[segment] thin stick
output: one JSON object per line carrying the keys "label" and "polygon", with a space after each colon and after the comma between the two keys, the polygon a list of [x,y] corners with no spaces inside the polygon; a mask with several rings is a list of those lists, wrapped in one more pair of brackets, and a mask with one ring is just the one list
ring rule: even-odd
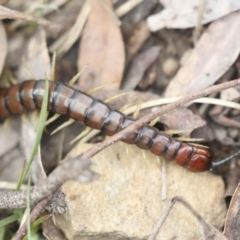
{"label": "thin stick", "polygon": [[167,207],[164,212],[161,216],[154,229],[151,234],[148,238],[148,240],[155,240],[161,228],[169,214],[174,205],[176,201],[174,200],[172,200]]}
{"label": "thin stick", "polygon": [[[37,219],[40,214],[45,208],[49,200],[49,198],[44,198],[46,199],[41,200],[34,208],[31,213],[30,218],[30,222],[31,224]],[[13,239],[14,240],[22,240],[25,235],[26,235],[27,231],[27,220],[23,225],[18,231]]]}

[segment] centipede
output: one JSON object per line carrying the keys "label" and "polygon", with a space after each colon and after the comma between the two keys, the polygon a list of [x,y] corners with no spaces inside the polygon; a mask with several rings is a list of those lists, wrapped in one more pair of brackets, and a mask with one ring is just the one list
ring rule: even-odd
{"label": "centipede", "polygon": [[[59,82],[49,81],[49,87],[48,110],[52,112],[67,116],[77,121],[81,121],[87,126],[99,130],[106,135],[111,136],[125,128],[131,124],[136,120],[112,108],[107,104],[81,91]],[[158,156],[162,156],[169,160],[173,160],[181,166],[193,172],[200,172],[210,170],[212,166],[212,159],[210,151],[203,147],[191,145],[177,140],[153,127],[148,125],[143,125],[142,127],[123,136],[121,140],[128,144],[134,144],[140,148],[145,150],[149,150],[154,154]],[[32,111],[36,109],[41,109],[45,88],[45,80],[27,80],[19,84],[14,85],[9,88],[0,88],[0,122],[9,117],[22,114],[24,112]]]}

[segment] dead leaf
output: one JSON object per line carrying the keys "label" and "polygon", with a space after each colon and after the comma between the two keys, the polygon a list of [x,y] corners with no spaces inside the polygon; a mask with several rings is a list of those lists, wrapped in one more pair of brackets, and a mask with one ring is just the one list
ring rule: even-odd
{"label": "dead leaf", "polygon": [[76,21],[76,19],[82,7],[86,1],[73,0],[69,1],[69,0],[64,4],[65,5],[58,10],[60,11],[55,11],[45,17],[51,22],[55,22],[59,24],[59,28],[53,31],[47,29],[47,38],[50,38],[55,40],[59,38],[60,37],[73,26]]}
{"label": "dead leaf", "polygon": [[240,41],[240,12],[238,11],[227,16],[212,23],[202,36],[193,52],[186,62],[184,66],[179,70],[177,74],[172,80],[168,86],[165,95],[167,97],[173,97],[182,96],[204,88],[216,82],[230,67],[239,55],[240,47],[239,43]]}
{"label": "dead leaf", "polygon": [[17,182],[19,179],[20,174],[22,169],[24,165],[24,161],[26,160],[20,148],[21,147],[18,147],[14,148],[6,154],[1,157],[0,162],[0,180],[2,181]]}
{"label": "dead leaf", "polygon": [[[125,41],[129,39],[139,27],[141,28],[141,25],[144,24],[146,25],[146,20],[147,16],[152,13],[153,10],[157,8],[158,4],[158,1],[153,0],[150,0],[146,1],[141,1],[141,3],[130,11],[129,13],[121,18],[121,30]],[[148,26],[144,27],[143,31],[147,31],[150,32],[149,28]],[[126,5],[129,1],[125,1]],[[119,6],[115,4],[116,7]],[[147,28],[148,30],[144,29]],[[145,34],[144,32],[142,33]]]}
{"label": "dead leaf", "polygon": [[138,54],[134,60],[133,59],[133,63],[125,79],[122,89],[127,90],[133,90],[139,83],[142,79],[146,71],[150,66],[157,58],[161,49],[161,47],[159,46],[155,46],[151,47],[142,53]]}
{"label": "dead leaf", "polygon": [[41,8],[40,4],[34,3],[36,4],[28,4],[29,8],[29,12],[39,11],[39,7],[41,10],[43,16],[44,14],[44,16],[51,13],[51,12],[59,10],[60,7],[68,2],[70,0],[52,0],[52,1],[46,4]]}
{"label": "dead leaf", "polygon": [[239,238],[240,232],[240,218],[239,220],[240,212],[240,185],[239,183],[232,198],[227,215],[226,221],[225,223],[224,234],[228,240],[234,240]]}
{"label": "dead leaf", "polygon": [[33,17],[17,11],[13,10],[10,9],[2,6],[0,6],[0,19],[20,19],[25,21],[34,22],[40,25],[52,27],[54,28],[57,27],[56,25],[44,19],[41,19]]}
{"label": "dead leaf", "polygon": [[17,0],[13,1],[8,1],[7,6],[8,8],[16,10],[21,12],[22,11],[33,14],[39,13],[40,10],[43,16],[44,15],[51,13],[51,12],[59,10],[60,7],[68,2],[70,0],[52,0],[51,2],[47,2],[44,4],[38,3],[40,2],[35,2],[30,0],[26,0],[23,2],[20,0]]}
{"label": "dead leaf", "polygon": [[7,38],[4,26],[3,25],[1,21],[0,23],[0,44],[1,48],[0,63],[0,75],[2,72],[2,70],[4,66],[6,57],[7,55],[8,46],[7,43]]}
{"label": "dead leaf", "polygon": [[202,126],[204,127],[200,127],[196,129],[191,133],[191,137],[194,138],[198,138],[203,139],[207,142],[212,142],[215,138],[212,128],[207,125]]}
{"label": "dead leaf", "polygon": [[230,164],[230,167],[226,172],[223,177],[224,177],[225,181],[226,188],[225,193],[225,198],[232,198],[232,197],[234,194],[238,185],[240,177],[240,170],[239,172],[240,168],[235,166],[235,162],[232,163],[233,167],[232,168]]}
{"label": "dead leaf", "polygon": [[19,69],[18,74],[18,79],[24,80],[29,79],[32,77],[36,80],[42,79],[46,79],[47,74],[51,73],[50,72],[50,61],[46,44],[46,35],[45,31],[41,28],[39,28],[36,32],[30,39],[27,43],[26,46],[25,50],[23,54],[24,57],[23,62]]}
{"label": "dead leaf", "polygon": [[60,37],[49,47],[50,52],[58,51],[57,52],[57,57],[60,58],[68,51],[79,37],[81,33],[87,19],[89,15],[91,9],[89,4],[88,1],[86,1],[78,15],[76,20],[74,24],[72,25],[70,29],[69,29]]}
{"label": "dead leaf", "polygon": [[47,238],[45,239],[52,240],[63,240],[67,239],[65,238],[60,230],[58,230],[54,223],[52,218],[48,218],[47,220],[42,223],[43,231],[43,235]]}
{"label": "dead leaf", "polygon": [[220,97],[222,100],[231,101],[240,97],[240,94],[238,90],[234,88],[228,88],[230,89],[226,89],[222,91],[221,92]]}
{"label": "dead leaf", "polygon": [[21,63],[22,59],[23,47],[25,43],[26,42],[25,37],[23,33],[20,33],[18,34],[8,38],[8,52],[6,61],[6,65],[10,67],[10,68],[14,68],[18,67],[19,63]]}
{"label": "dead leaf", "polygon": [[[11,125],[7,126],[4,126],[4,124],[1,124],[0,127],[0,133],[1,131],[0,138],[0,147],[1,145],[0,152],[0,157],[1,157],[7,153],[9,151],[15,147],[19,141],[19,138],[17,132]],[[7,136],[11,136],[11,142],[7,137]]]}
{"label": "dead leaf", "polygon": [[203,126],[207,123],[205,121],[201,119],[201,117],[193,113],[192,111],[185,108],[178,108],[171,111],[171,112],[162,116],[159,121],[163,123],[167,126],[171,128],[171,129],[186,130],[185,137],[187,133],[189,137],[189,134],[195,129]]}
{"label": "dead leaf", "polygon": [[133,57],[141,48],[145,42],[149,37],[150,36],[150,32],[144,20],[137,28],[136,28],[126,44],[126,61],[127,63],[131,61]]}
{"label": "dead leaf", "polygon": [[131,1],[127,1],[121,5],[121,6],[116,9],[116,11],[115,11],[117,16],[120,17],[124,16],[126,14],[139,4],[143,1],[141,0],[129,0]]}
{"label": "dead leaf", "polygon": [[151,86],[156,82],[158,74],[157,69],[158,71],[158,66],[157,62],[154,62],[147,70],[142,79],[138,85],[138,88],[142,90],[146,90],[147,88]]}
{"label": "dead leaf", "polygon": [[121,83],[124,67],[124,47],[120,30],[118,24],[111,14],[112,8],[110,1],[106,0],[91,0],[91,12],[83,32],[79,53],[78,66],[79,70],[88,65],[81,75],[79,83],[81,89],[87,89],[104,84],[115,82],[105,87],[108,89],[118,89]]}
{"label": "dead leaf", "polygon": [[157,31],[163,28],[186,28],[195,27],[197,23],[197,19],[198,11],[201,6],[198,5],[205,3],[203,14],[201,21],[201,24],[205,24],[225,16],[226,15],[239,9],[240,9],[240,2],[236,0],[220,0],[210,1],[188,0],[183,1],[175,0],[170,1],[168,0],[160,0],[161,4],[165,7],[161,12],[150,16],[146,19],[149,27],[151,31]]}

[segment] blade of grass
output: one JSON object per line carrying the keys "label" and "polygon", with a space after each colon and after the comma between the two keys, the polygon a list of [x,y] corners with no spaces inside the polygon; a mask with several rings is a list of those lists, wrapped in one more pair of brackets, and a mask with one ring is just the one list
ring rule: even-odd
{"label": "blade of grass", "polygon": [[27,162],[25,159],[24,162],[19,176],[18,177],[18,181],[17,182],[19,183],[21,179],[25,178],[24,177],[24,173],[26,168],[26,164]]}
{"label": "blade of grass", "polygon": [[[39,234],[40,233],[38,233],[41,228],[41,225],[36,226],[38,227],[32,228],[31,226],[31,240],[35,240],[33,239],[39,240],[40,239]],[[27,235],[22,239],[24,240],[28,240],[29,239]]]}
{"label": "blade of grass", "polygon": [[39,225],[48,219],[53,215],[49,214],[46,214],[48,215],[45,215],[39,218],[35,221],[32,223],[32,227],[35,227]]}
{"label": "blade of grass", "polygon": [[39,122],[38,124],[36,138],[34,146],[29,160],[25,169],[24,168],[24,172],[18,182],[17,187],[16,189],[19,190],[22,184],[25,177],[28,172],[36,154],[38,147],[40,144],[40,143],[44,129],[47,116],[48,97],[49,95],[49,82],[47,81],[45,81],[45,87],[44,94],[41,111],[40,110]]}
{"label": "blade of grass", "polygon": [[18,213],[20,212],[17,212],[17,213],[6,218],[0,221],[0,229],[9,224],[21,218],[22,216],[23,215]]}
{"label": "blade of grass", "polygon": [[5,227],[2,227],[0,233],[0,240],[4,240],[5,233],[6,229]]}
{"label": "blade of grass", "polygon": [[28,184],[27,199],[27,223],[28,228],[27,231],[27,235],[28,239],[31,239],[31,218],[30,211],[31,213],[30,200],[30,187],[31,179],[30,181],[30,176],[29,174],[28,180]]}
{"label": "blade of grass", "polygon": [[[41,230],[41,224],[50,217],[52,216],[49,214],[47,215],[46,215],[37,219],[33,224],[32,222],[31,229],[31,237],[33,238],[35,234],[39,231],[40,228]],[[28,240],[29,238],[28,234],[27,236],[24,237],[23,240]]]}

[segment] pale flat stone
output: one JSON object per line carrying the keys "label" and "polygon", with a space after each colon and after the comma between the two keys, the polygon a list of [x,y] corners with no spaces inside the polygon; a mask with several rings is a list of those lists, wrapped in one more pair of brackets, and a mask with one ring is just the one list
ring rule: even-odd
{"label": "pale flat stone", "polygon": [[[57,225],[64,233],[68,239],[80,240],[141,239],[146,239],[151,233],[157,222],[165,210],[172,197],[176,196],[183,197],[204,218],[207,223],[220,227],[223,226],[226,209],[224,198],[224,185],[221,177],[215,176],[208,172],[202,173],[192,173],[179,166],[173,162],[167,162],[166,167],[166,185],[167,197],[166,201],[162,201],[162,184],[161,163],[157,164],[157,157],[148,151],[143,151],[136,147],[119,142],[106,149],[93,158],[93,162],[92,169],[101,175],[98,180],[88,184],[81,184],[75,181],[69,181],[63,185],[62,190],[66,194],[67,212],[65,215],[56,215],[56,221]],[[165,239],[202,239],[202,232],[201,227],[194,216],[185,208],[181,204],[177,203],[166,220],[156,240]],[[82,152],[91,146],[86,144],[77,146]]]}

